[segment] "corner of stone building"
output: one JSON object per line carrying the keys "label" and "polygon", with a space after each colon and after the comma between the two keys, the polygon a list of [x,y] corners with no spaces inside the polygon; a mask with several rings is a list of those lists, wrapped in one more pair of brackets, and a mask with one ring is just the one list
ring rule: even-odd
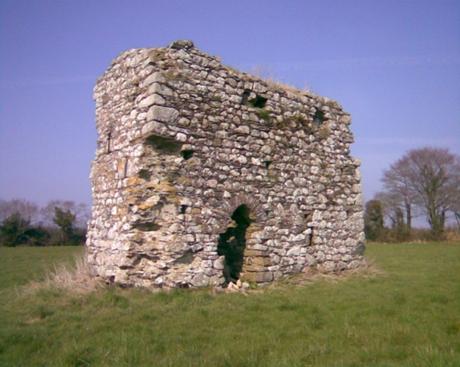
{"label": "corner of stone building", "polygon": [[[357,201],[360,194],[358,164],[346,155],[353,136],[348,128],[351,119],[334,100],[284,89],[221,65],[216,59],[197,50],[191,41],[175,41],[167,48],[131,50],[119,56],[99,80],[95,89],[98,147],[91,174],[94,204],[88,239],[92,261],[101,275],[123,284],[158,287],[196,287],[222,283],[222,260],[216,249],[219,236],[230,226],[232,213],[241,205],[248,206],[254,221],[247,229],[241,277],[261,284],[316,264],[330,270],[353,264],[361,227]],[[344,162],[334,155],[334,149],[344,155]],[[329,180],[342,188],[328,187]],[[328,227],[332,221],[337,228]],[[292,163],[285,159],[292,155]]]}

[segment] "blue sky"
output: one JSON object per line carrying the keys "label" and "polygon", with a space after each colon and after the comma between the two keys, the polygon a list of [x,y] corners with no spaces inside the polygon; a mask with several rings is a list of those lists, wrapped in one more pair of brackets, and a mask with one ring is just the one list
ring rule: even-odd
{"label": "blue sky", "polygon": [[382,171],[409,149],[424,146],[446,147],[460,155],[460,1],[389,0],[383,1],[360,0],[314,1],[227,1],[53,0],[0,0],[0,199],[25,198],[42,204],[51,199],[67,199],[90,203],[89,166],[94,154],[96,139],[92,90],[96,79],[119,53],[129,48],[165,46],[175,39],[192,39],[197,46],[208,53],[221,56],[224,63],[248,71],[260,69],[281,81],[336,99],[352,114],[355,139],[353,154],[362,160],[363,184],[366,200],[379,190]]}

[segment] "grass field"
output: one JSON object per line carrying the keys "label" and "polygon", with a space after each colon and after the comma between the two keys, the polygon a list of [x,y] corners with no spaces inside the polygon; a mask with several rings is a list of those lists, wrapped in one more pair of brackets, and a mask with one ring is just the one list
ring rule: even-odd
{"label": "grass field", "polygon": [[361,366],[434,366],[445,367],[460,366],[460,244],[369,245],[366,253],[385,274],[372,277],[353,276],[339,281],[321,280],[301,286],[285,285],[246,296],[241,294],[213,294],[208,290],[193,291],[183,290],[166,293],[151,293],[142,290],[110,288],[85,295],[79,295],[53,289],[42,289],[35,293],[25,292],[23,286],[31,279],[43,279],[44,272],[56,262],[68,261],[83,249],[72,247],[42,248],[0,248],[0,366],[278,366],[326,366],[330,367]]}

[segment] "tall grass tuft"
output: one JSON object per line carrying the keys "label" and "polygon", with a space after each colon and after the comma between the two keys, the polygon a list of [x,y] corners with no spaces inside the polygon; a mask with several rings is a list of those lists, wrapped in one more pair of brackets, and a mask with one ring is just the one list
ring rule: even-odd
{"label": "tall grass tuft", "polygon": [[31,292],[45,288],[50,289],[56,289],[68,291],[73,293],[82,294],[93,292],[105,286],[105,283],[99,278],[94,276],[88,263],[85,255],[79,255],[74,257],[73,263],[69,264],[62,264],[55,266],[52,270],[45,274],[45,277],[43,281],[31,281],[25,288]]}

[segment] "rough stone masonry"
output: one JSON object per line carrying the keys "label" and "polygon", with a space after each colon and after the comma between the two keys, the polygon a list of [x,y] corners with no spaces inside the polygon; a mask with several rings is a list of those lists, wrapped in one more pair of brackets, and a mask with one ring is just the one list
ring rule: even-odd
{"label": "rough stone masonry", "polygon": [[350,125],[351,118],[335,101],[237,71],[195,48],[191,41],[176,41],[166,48],[128,50],[117,57],[97,83],[94,92],[98,138],[96,155],[91,170],[93,204],[87,242],[88,262],[97,276],[125,286],[166,287],[197,287],[222,285],[238,280],[259,283],[266,283],[314,267],[331,272],[359,267],[363,262],[364,241],[359,162],[350,156],[350,145],[353,141]]}

